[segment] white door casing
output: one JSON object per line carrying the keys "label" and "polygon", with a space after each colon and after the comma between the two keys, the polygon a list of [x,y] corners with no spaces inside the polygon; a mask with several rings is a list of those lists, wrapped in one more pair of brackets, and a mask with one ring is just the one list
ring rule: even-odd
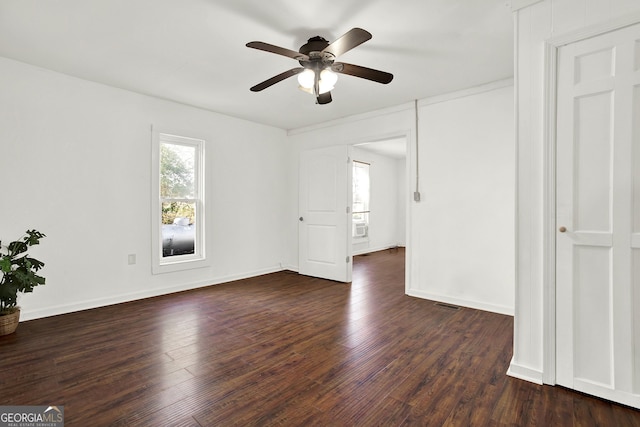
{"label": "white door casing", "polygon": [[561,385],[638,408],[640,402],[640,23],[615,31],[562,46],[558,50],[556,150],[556,315],[556,382]]}
{"label": "white door casing", "polygon": [[299,198],[299,273],[306,275],[348,283],[352,280],[351,255],[351,236],[350,232],[351,218],[350,208],[351,204],[351,172],[348,146],[335,146],[302,152],[300,157]]}

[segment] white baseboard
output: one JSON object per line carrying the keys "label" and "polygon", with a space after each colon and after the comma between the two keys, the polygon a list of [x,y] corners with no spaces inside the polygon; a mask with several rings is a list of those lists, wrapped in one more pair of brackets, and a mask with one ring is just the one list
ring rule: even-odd
{"label": "white baseboard", "polygon": [[514,315],[514,309],[515,308],[471,300],[463,299],[455,297],[427,292],[421,290],[409,289],[407,291],[407,295],[414,297],[436,301],[485,311],[512,316]]}
{"label": "white baseboard", "polygon": [[34,310],[21,310],[21,314],[20,321],[26,321],[46,317],[112,305],[179,292],[204,287],[216,285],[277,272],[283,270],[282,266],[273,267],[267,268],[241,274],[231,275],[215,278],[209,280],[189,283],[154,289],[147,291],[129,293],[88,300]]}
{"label": "white baseboard", "polygon": [[381,251],[392,249],[398,247],[405,247],[402,245],[385,245],[387,246],[370,247],[357,251],[355,251],[351,254],[354,256],[362,255],[367,253],[371,253]]}
{"label": "white baseboard", "polygon": [[512,359],[508,370],[507,375],[512,377],[527,381],[541,385],[543,384],[543,375],[542,371],[534,369],[524,366],[516,364]]}
{"label": "white baseboard", "polygon": [[299,267],[296,265],[283,265],[283,270],[286,270],[294,272],[299,272]]}

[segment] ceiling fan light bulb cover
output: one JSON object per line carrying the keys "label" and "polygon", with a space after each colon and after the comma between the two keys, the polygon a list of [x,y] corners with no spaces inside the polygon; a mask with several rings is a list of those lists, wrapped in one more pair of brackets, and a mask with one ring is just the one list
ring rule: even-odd
{"label": "ceiling fan light bulb cover", "polygon": [[338,78],[338,75],[329,69],[328,68],[323,70],[322,70],[320,74],[320,80],[321,84],[324,83],[325,85],[333,87],[336,83]]}
{"label": "ceiling fan light bulb cover", "polygon": [[308,89],[312,89],[314,85],[315,78],[315,74],[313,70],[307,69],[306,70],[299,74],[298,75],[298,82],[302,88]]}
{"label": "ceiling fan light bulb cover", "polygon": [[323,69],[320,74],[319,87],[319,94],[323,94],[332,90],[333,90],[338,78],[338,75],[332,71],[328,69]]}
{"label": "ceiling fan light bulb cover", "polygon": [[319,83],[319,94],[323,94],[330,91],[334,89],[334,86],[332,85],[330,86],[325,83],[324,85],[322,81],[322,79]]}

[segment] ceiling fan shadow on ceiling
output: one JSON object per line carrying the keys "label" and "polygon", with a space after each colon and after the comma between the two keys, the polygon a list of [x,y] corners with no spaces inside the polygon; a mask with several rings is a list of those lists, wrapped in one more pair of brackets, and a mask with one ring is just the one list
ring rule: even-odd
{"label": "ceiling fan shadow on ceiling", "polygon": [[365,67],[336,61],[337,57],[358,46],[372,38],[370,33],[360,28],[353,28],[335,41],[331,43],[319,36],[311,37],[307,43],[300,47],[299,52],[258,41],[253,41],[246,44],[247,47],[282,55],[298,61],[301,66],[286,71],[268,79],[250,88],[254,92],[261,91],[279,82],[296,75],[301,89],[316,96],[316,104],[327,104],[332,101],[331,92],[337,80],[337,74],[345,74],[384,84],[388,84],[393,78],[393,74]]}

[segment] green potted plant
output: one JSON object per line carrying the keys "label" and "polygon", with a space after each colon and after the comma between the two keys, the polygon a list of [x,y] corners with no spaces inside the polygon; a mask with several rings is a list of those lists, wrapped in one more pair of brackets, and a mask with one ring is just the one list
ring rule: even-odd
{"label": "green potted plant", "polygon": [[5,335],[13,333],[17,327],[19,321],[20,309],[17,305],[18,293],[32,292],[34,287],[45,284],[45,278],[36,274],[44,265],[44,263],[28,256],[27,251],[31,246],[39,244],[40,239],[46,236],[42,233],[34,230],[27,230],[25,235],[19,239],[11,242],[6,247],[0,243],[0,335]]}

